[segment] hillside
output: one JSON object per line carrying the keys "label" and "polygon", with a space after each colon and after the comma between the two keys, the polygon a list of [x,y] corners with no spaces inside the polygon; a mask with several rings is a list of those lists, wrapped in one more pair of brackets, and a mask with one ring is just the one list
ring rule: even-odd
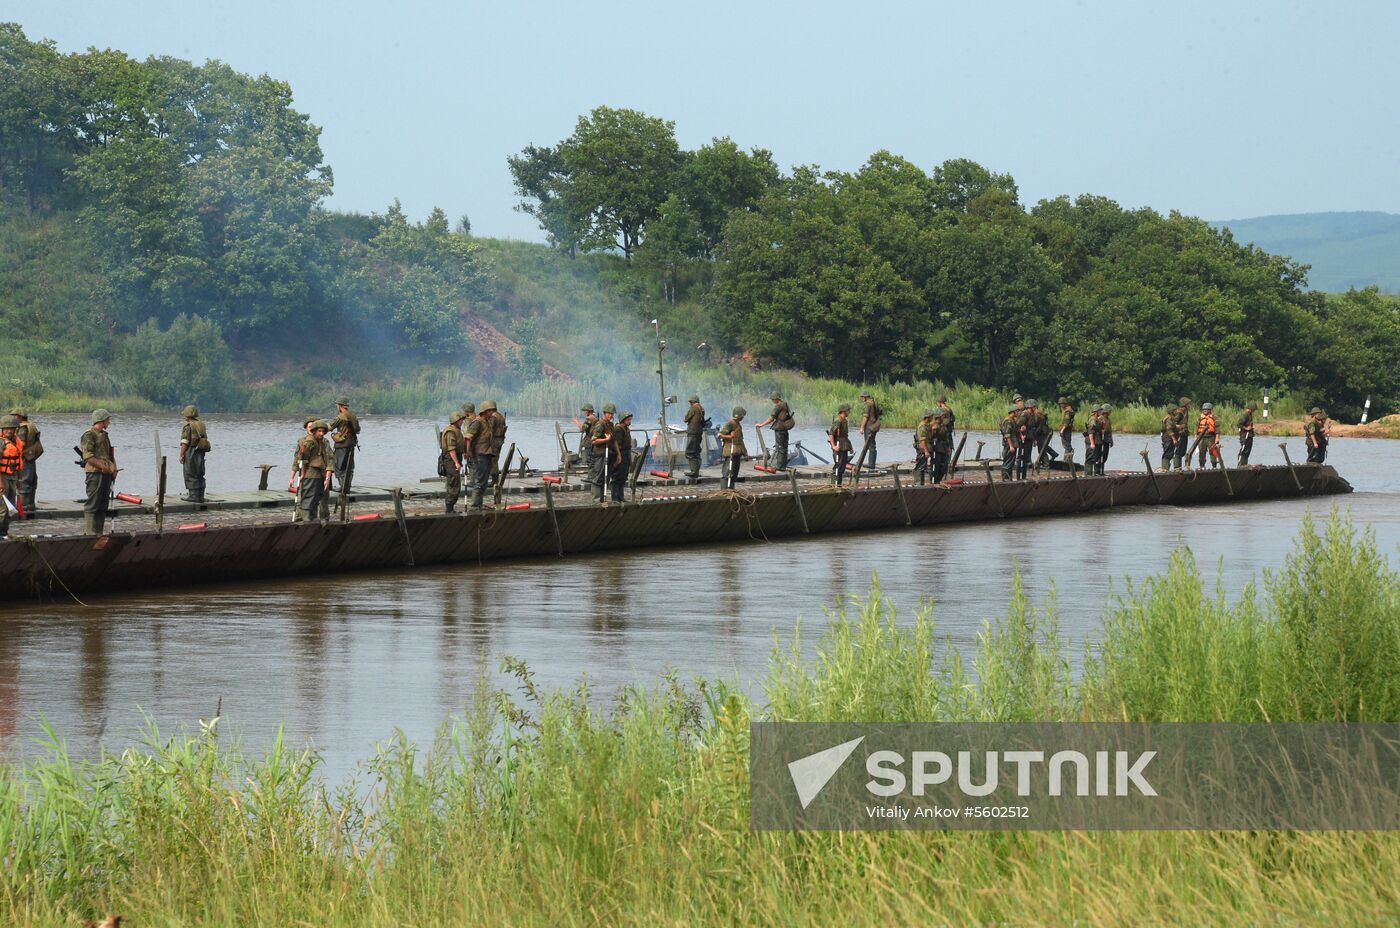
{"label": "hillside", "polygon": [[1287,256],[1298,262],[1312,265],[1308,283],[1313,289],[1330,292],[1343,292],[1350,288],[1377,285],[1383,292],[1400,293],[1400,215],[1371,211],[1367,212],[1333,212],[1268,216],[1212,222],[1218,228],[1229,228],[1238,242],[1255,244],[1266,251]]}

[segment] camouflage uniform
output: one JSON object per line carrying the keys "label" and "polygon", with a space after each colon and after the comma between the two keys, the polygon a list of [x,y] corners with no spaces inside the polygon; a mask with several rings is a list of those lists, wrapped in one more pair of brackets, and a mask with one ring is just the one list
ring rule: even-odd
{"label": "camouflage uniform", "polygon": [[479,415],[467,424],[463,433],[470,467],[469,479],[473,492],[471,507],[477,509],[483,508],[485,495],[490,482],[495,457],[492,452],[495,403],[488,401],[481,404]]}
{"label": "camouflage uniform", "polygon": [[1209,457],[1212,468],[1222,467],[1218,445],[1219,435],[1218,424],[1213,412],[1213,405],[1209,403],[1204,403],[1197,422],[1196,432],[1199,437],[1197,441],[1198,453],[1198,468],[1203,469]]}
{"label": "camouflage uniform", "polygon": [[25,518],[34,518],[35,500],[37,489],[37,460],[44,452],[39,429],[27,416],[27,411],[21,407],[11,411],[19,421],[17,436],[23,445],[24,464],[19,477],[19,491]]}
{"label": "camouflage uniform", "polygon": [[774,404],[767,422],[757,424],[756,428],[761,428],[765,425],[770,425],[774,441],[774,455],[772,461],[773,469],[786,470],[789,453],[789,433],[794,424],[791,409],[778,393],[773,393],[771,399]]}
{"label": "camouflage uniform", "polygon": [[1002,480],[1007,481],[1013,480],[1013,471],[1018,453],[1019,417],[1019,407],[1013,406],[1008,409],[1007,415],[999,422],[998,426],[1002,443]]}
{"label": "camouflage uniform", "polygon": [[947,474],[952,446],[950,425],[947,417],[935,415],[932,422],[931,440],[933,479],[934,484],[941,483]]}
{"label": "camouflage uniform", "polygon": [[1088,472],[1092,475],[1102,475],[1104,471],[1104,460],[1107,456],[1108,447],[1106,440],[1106,420],[1102,411],[1103,406],[1095,408],[1089,419],[1089,442],[1092,448],[1089,453],[1092,458],[1092,469]]}
{"label": "camouflage uniform", "polygon": [[926,483],[933,457],[932,437],[934,428],[934,411],[926,411],[923,415],[920,422],[916,427],[914,434],[915,461],[914,470],[917,485],[922,485]]}
{"label": "camouflage uniform", "polygon": [[1161,443],[1162,449],[1161,470],[1165,472],[1171,468],[1177,442],[1176,430],[1177,422],[1176,407],[1169,404],[1166,412],[1161,421]]}
{"label": "camouflage uniform", "polygon": [[633,441],[630,431],[632,413],[624,412],[614,426],[612,447],[610,451],[614,456],[615,463],[610,474],[611,500],[622,503],[625,499],[625,490],[630,474],[633,457]]}
{"label": "camouflage uniform", "polygon": [[875,467],[877,458],[877,445],[876,436],[881,426],[882,410],[869,393],[862,393],[861,398],[864,402],[862,418],[861,431],[866,447],[866,454],[863,466]]}
{"label": "camouflage uniform", "polygon": [[1058,402],[1061,414],[1061,418],[1058,430],[1061,442],[1062,450],[1066,456],[1073,452],[1072,435],[1076,411],[1068,398],[1061,396]]}
{"label": "camouflage uniform", "polygon": [[1253,420],[1255,405],[1250,402],[1237,419],[1237,427],[1240,444],[1237,460],[1238,466],[1243,467],[1248,465],[1255,433]]}
{"label": "camouflage uniform", "polygon": [[459,425],[466,417],[464,413],[457,412],[452,414],[449,425],[441,432],[440,439],[439,475],[445,477],[446,499],[445,512],[453,512],[456,504],[461,495],[462,483],[462,465],[466,444]]}
{"label": "camouflage uniform", "polygon": [[833,453],[833,478],[836,485],[842,486],[844,475],[852,454],[852,446],[849,436],[849,417],[850,405],[842,404],[828,431],[828,440]]}
{"label": "camouflage uniform", "polygon": [[611,470],[615,465],[615,447],[613,441],[615,426],[610,417],[615,411],[615,406],[610,403],[603,406],[604,416],[595,421],[589,433],[589,439],[594,451],[591,478],[594,502],[603,502]]}
{"label": "camouflage uniform", "polygon": [[683,420],[686,426],[687,442],[685,454],[688,466],[687,475],[692,482],[699,480],[705,416],[705,411],[696,395],[689,398],[690,405],[686,412]]}
{"label": "camouflage uniform", "polygon": [[1175,416],[1174,429],[1176,440],[1173,451],[1174,459],[1174,468],[1181,471],[1184,467],[1189,444],[1189,409],[1192,400],[1188,397],[1181,397],[1178,402]]}
{"label": "camouflage uniform", "polygon": [[723,460],[722,477],[724,488],[732,490],[736,488],[740,467],[746,453],[741,422],[747,412],[743,407],[735,407],[732,411],[732,416],[718,431]]}
{"label": "camouflage uniform", "polygon": [[338,409],[337,417],[329,423],[334,452],[333,465],[335,481],[343,493],[348,493],[352,485],[355,459],[354,457],[361,428],[358,418],[349,408],[349,401],[347,397],[339,397],[336,402]]}
{"label": "camouflage uniform", "polygon": [[95,427],[100,423],[109,421],[110,417],[104,408],[93,411],[93,427],[82,434],[79,445],[85,478],[86,497],[84,506],[85,534],[101,534],[110,502],[110,491],[116,474],[115,455],[105,427],[100,429]]}
{"label": "camouflage uniform", "polygon": [[205,503],[205,455],[210,448],[206,426],[198,417],[198,409],[192,405],[184,408],[183,413],[186,420],[181,432],[180,451],[186,493],[180,499],[197,503]]}
{"label": "camouflage uniform", "polygon": [[1304,427],[1305,439],[1308,449],[1307,462],[1321,464],[1325,462],[1329,440],[1326,434],[1327,415],[1320,407],[1313,407],[1310,411],[1310,417]]}
{"label": "camouflage uniform", "polygon": [[1100,409],[1100,428],[1102,444],[1097,459],[1097,474],[1103,475],[1105,466],[1114,443],[1114,438],[1111,419],[1112,405],[1103,403]]}
{"label": "camouflage uniform", "polygon": [[334,460],[334,451],[331,442],[323,438],[330,425],[323,420],[316,420],[311,425],[311,434],[302,437],[297,444],[295,461],[301,471],[296,521],[310,521],[317,518],[324,523],[329,519],[329,502],[327,496],[328,476]]}
{"label": "camouflage uniform", "polygon": [[24,465],[24,445],[18,434],[20,420],[12,414],[0,418],[0,489],[6,499],[0,503],[0,539],[7,536],[11,518],[10,511],[10,504],[14,504],[17,510],[22,509],[22,500],[20,496],[20,478]]}

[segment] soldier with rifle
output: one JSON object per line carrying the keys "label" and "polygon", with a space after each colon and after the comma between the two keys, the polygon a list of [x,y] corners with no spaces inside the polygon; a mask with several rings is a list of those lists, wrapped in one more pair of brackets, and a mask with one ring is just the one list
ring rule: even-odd
{"label": "soldier with rifle", "polygon": [[853,449],[850,439],[849,416],[851,408],[849,404],[841,404],[827,434],[828,443],[833,455],[833,481],[838,487],[843,484],[845,471],[849,463]]}
{"label": "soldier with rifle", "polygon": [[111,489],[118,471],[115,461],[115,453],[108,434],[111,415],[104,409],[93,410],[91,427],[81,435],[78,448],[85,477],[86,497],[84,507],[84,534],[101,535],[111,499]]}
{"label": "soldier with rifle", "polygon": [[999,423],[1002,446],[1002,480],[1007,481],[1013,480],[1013,472],[1019,451],[1019,432],[1020,428],[1019,417],[1021,407],[1013,403],[1008,408],[1007,414]]}
{"label": "soldier with rifle", "polygon": [[947,435],[950,445],[955,441],[955,427],[956,417],[949,404],[946,395],[941,395],[937,398],[936,405],[936,412],[939,418],[945,420]]}
{"label": "soldier with rifle", "polygon": [[1189,441],[1189,412],[1192,401],[1190,397],[1182,396],[1178,401],[1174,422],[1175,445],[1173,450],[1174,458],[1174,469],[1181,470],[1185,467]]}
{"label": "soldier with rifle", "polygon": [[37,460],[44,452],[39,427],[28,417],[26,408],[16,407],[11,413],[18,421],[17,437],[22,442],[24,465],[20,473],[19,480],[20,505],[25,519],[35,518],[35,499],[37,488]]}
{"label": "soldier with rifle", "polygon": [[608,484],[614,455],[616,450],[613,443],[614,424],[613,420],[617,410],[613,403],[608,403],[603,406],[601,418],[595,421],[589,433],[589,441],[593,455],[591,480],[593,484],[593,498],[596,503],[605,503],[605,490]]}
{"label": "soldier with rifle", "polygon": [[1324,410],[1319,407],[1312,407],[1307,421],[1304,428],[1305,440],[1308,450],[1307,460],[1311,463],[1321,464],[1325,462],[1329,441],[1327,430],[1328,417]]}
{"label": "soldier with rifle", "polygon": [[439,435],[440,454],[437,473],[445,478],[446,498],[445,513],[452,513],[461,494],[463,462],[466,445],[460,424],[466,417],[465,413],[458,411],[452,413],[449,418],[449,424]]}
{"label": "soldier with rifle", "polygon": [[492,470],[490,477],[493,484],[498,480],[500,456],[504,446],[504,441],[508,428],[505,418],[494,401],[491,401],[492,408],[490,421]]}
{"label": "soldier with rifle", "polygon": [[952,447],[950,418],[945,416],[935,415],[931,422],[931,430],[929,438],[929,445],[932,455],[932,481],[935,485],[940,484],[947,475]]}
{"label": "soldier with rifle", "polygon": [[488,400],[480,404],[477,417],[468,423],[463,436],[470,468],[469,479],[473,492],[470,508],[475,509],[484,509],[484,497],[490,483],[495,457],[493,451],[493,421],[496,411],[496,402]]}
{"label": "soldier with rifle", "polygon": [[780,393],[776,391],[769,397],[774,404],[769,417],[762,422],[755,425],[756,430],[771,425],[775,448],[772,466],[774,470],[787,470],[789,434],[795,423],[790,407],[783,399]]}
{"label": "soldier with rifle", "polygon": [[722,465],[722,478],[724,489],[735,490],[741,464],[746,454],[746,448],[743,437],[742,421],[746,414],[745,407],[737,406],[732,409],[731,417],[718,431],[717,436],[721,443]]}
{"label": "soldier with rifle", "polygon": [[329,423],[334,450],[334,474],[343,500],[349,492],[353,479],[355,453],[359,446],[358,437],[361,430],[361,425],[356,415],[350,410],[348,397],[342,396],[336,400],[337,417]]}
{"label": "soldier with rifle", "polygon": [[916,427],[914,434],[915,461],[914,469],[917,485],[925,485],[932,463],[934,455],[932,442],[933,426],[936,414],[934,410],[926,410],[923,414],[920,422]]}
{"label": "soldier with rifle", "polygon": [[1018,466],[1019,478],[1023,480],[1027,478],[1028,472],[1033,463],[1037,465],[1042,442],[1042,434],[1046,428],[1046,420],[1044,415],[1039,409],[1037,399],[1026,400],[1025,408],[1020,417],[1021,435],[1021,444],[1019,449]]}
{"label": "soldier with rifle", "polygon": [[1257,405],[1252,401],[1247,403],[1237,420],[1237,426],[1240,444],[1237,460],[1238,466],[1243,467],[1248,466],[1249,458],[1251,454],[1255,431],[1253,417]]}
{"label": "soldier with rifle", "polygon": [[699,481],[705,417],[705,408],[701,405],[699,395],[691,395],[688,399],[689,406],[683,418],[686,429],[687,442],[685,454],[688,467],[686,476],[692,484]]}
{"label": "soldier with rifle", "polygon": [[611,497],[614,502],[623,502],[625,498],[625,488],[632,464],[633,450],[633,441],[630,431],[633,414],[629,411],[624,411],[616,422],[613,432],[613,463],[610,477]]}

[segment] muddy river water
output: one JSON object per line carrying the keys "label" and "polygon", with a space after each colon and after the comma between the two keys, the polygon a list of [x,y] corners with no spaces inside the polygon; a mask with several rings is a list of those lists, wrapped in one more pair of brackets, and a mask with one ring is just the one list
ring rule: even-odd
{"label": "muddy river water", "polygon": [[[983,625],[1006,609],[1012,564],[1020,567],[1033,602],[1056,590],[1061,630],[1076,652],[1095,637],[1104,601],[1128,581],[1162,570],[1172,549],[1189,543],[1207,578],[1236,593],[1263,568],[1281,564],[1304,513],[1324,516],[1335,505],[1372,529],[1394,563],[1400,541],[1400,444],[1384,440],[1334,439],[1329,460],[1358,492],[1344,497],[1196,507],[1140,507],[1095,514],[748,543],[331,576],[85,597],[86,605],[16,601],[0,607],[0,753],[32,755],[47,723],[79,754],[123,748],[151,721],[164,732],[211,716],[221,703],[225,725],[256,751],[283,725],[290,741],[317,747],[332,778],[346,773],[397,729],[423,742],[482,685],[502,683],[497,669],[505,655],[525,660],[544,686],[569,686],[585,676],[600,701],[625,684],[651,682],[668,667],[683,679],[725,677],[751,688],[763,675],[776,636],[786,639],[801,618],[809,648],[826,610],[868,589],[874,576],[906,620],[923,599],[933,599],[939,630],[953,648],[970,649]],[[210,416],[209,491],[253,489],[259,463],[276,463],[271,482],[284,484],[298,425],[276,417]],[[411,483],[433,472],[433,420],[412,417],[367,417],[357,468],[357,484]],[[144,495],[153,491],[156,430],[168,454],[178,439],[179,419],[117,417],[111,434],[124,470],[117,488]],[[48,453],[41,463],[39,499],[73,499],[81,493],[81,474],[66,451],[86,425],[79,416],[40,416]],[[512,419],[510,435],[536,467],[557,461],[553,420]],[[1120,435],[1112,463],[1127,469],[1156,438]],[[911,457],[909,432],[887,431],[880,438],[882,460]],[[1255,463],[1283,463],[1276,439],[1256,442]],[[810,447],[824,449],[819,428],[795,433]],[[1288,440],[1295,462],[1303,456],[1301,438]]]}

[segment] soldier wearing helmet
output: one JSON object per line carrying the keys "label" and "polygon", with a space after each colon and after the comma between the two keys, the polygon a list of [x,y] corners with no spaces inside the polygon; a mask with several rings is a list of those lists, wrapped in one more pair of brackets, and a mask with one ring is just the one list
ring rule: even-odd
{"label": "soldier wearing helmet", "polygon": [[865,459],[863,463],[873,468],[876,464],[877,454],[876,436],[881,427],[882,409],[874,400],[868,391],[863,391],[860,395],[863,405],[863,411],[859,425],[859,429],[865,443]]}
{"label": "soldier wearing helmet", "polygon": [[1103,476],[1105,465],[1114,444],[1114,438],[1111,418],[1112,408],[1111,404],[1104,403],[1100,407],[1099,415],[1101,422],[1100,429],[1102,442],[1096,462],[1096,473]]}
{"label": "soldier wearing helmet", "polygon": [[591,478],[594,502],[605,503],[605,493],[612,470],[618,464],[616,448],[613,439],[615,424],[616,407],[612,402],[603,405],[601,418],[595,421],[589,433],[589,442],[593,451],[593,458]]}
{"label": "soldier wearing helmet", "polygon": [[928,474],[931,469],[934,455],[933,446],[933,435],[936,410],[924,410],[920,422],[916,427],[914,434],[915,462],[914,469],[917,485],[924,485],[927,481]]}
{"label": "soldier wearing helmet", "polygon": [[1237,427],[1240,444],[1237,460],[1238,466],[1243,467],[1248,466],[1255,432],[1253,417],[1257,405],[1252,401],[1247,403],[1237,420]]}
{"label": "soldier wearing helmet", "polygon": [[463,433],[469,470],[468,481],[473,491],[471,509],[484,509],[484,497],[490,481],[495,459],[493,451],[493,425],[496,408],[495,402],[489,400],[481,403],[478,408],[478,415],[466,425]]}
{"label": "soldier wearing helmet", "polygon": [[611,470],[610,477],[611,498],[615,502],[625,502],[625,489],[633,461],[633,441],[630,431],[633,414],[629,411],[624,410],[614,424],[613,437],[613,450],[615,463]]}
{"label": "soldier wearing helmet", "polygon": [[591,431],[598,420],[593,404],[586,402],[581,407],[582,418],[578,417],[573,418],[573,425],[580,430],[579,449],[579,462],[584,472],[583,484],[587,485],[591,480],[595,455],[593,446],[590,440]]}
{"label": "soldier wearing helmet", "polygon": [[688,466],[687,477],[692,484],[699,481],[705,421],[705,410],[698,395],[691,395],[688,399],[689,406],[683,420],[686,428],[687,442],[685,454]]}
{"label": "soldier wearing helmet", "polygon": [[449,416],[449,424],[441,433],[439,437],[440,450],[438,472],[445,480],[446,499],[444,512],[452,513],[461,494],[462,484],[462,474],[466,444],[460,425],[467,417],[466,412],[456,411]]}
{"label": "soldier wearing helmet", "polygon": [[775,447],[773,461],[773,468],[780,471],[787,469],[789,438],[789,433],[795,424],[790,407],[783,399],[780,392],[774,391],[770,397],[773,405],[769,418],[755,425],[756,429],[771,426]]}
{"label": "soldier wearing helmet", "polygon": [[361,426],[357,416],[349,408],[350,402],[348,396],[341,396],[336,399],[337,415],[329,424],[334,453],[334,476],[342,494],[348,494],[353,480],[355,458]]}
{"label": "soldier wearing helmet", "polygon": [[212,447],[207,436],[207,428],[200,419],[198,408],[188,404],[182,411],[184,422],[181,433],[179,453],[179,461],[182,465],[186,492],[180,498],[188,502],[205,503],[205,455]]}
{"label": "soldier wearing helmet", "polygon": [[11,517],[10,510],[12,506],[22,518],[23,509],[19,481],[24,464],[23,454],[24,446],[18,435],[19,419],[12,414],[0,417],[0,488],[5,498],[0,504],[0,539],[7,536]]}
{"label": "soldier wearing helmet", "polygon": [[317,518],[324,524],[329,520],[329,506],[328,493],[332,475],[334,452],[331,444],[325,437],[330,425],[326,421],[313,417],[306,421],[307,434],[298,441],[295,460],[296,470],[300,475],[297,506],[293,521],[310,521]]}
{"label": "soldier wearing helmet", "polygon": [[1007,415],[999,421],[998,427],[1001,438],[1002,452],[1002,481],[1009,481],[1013,479],[1013,472],[1019,451],[1019,432],[1020,428],[1019,417],[1022,407],[1014,401],[1007,409]]}
{"label": "soldier wearing helmet", "polygon": [[105,409],[100,408],[93,411],[91,418],[92,426],[80,436],[79,447],[85,478],[86,499],[84,505],[85,533],[101,535],[110,502],[111,488],[118,471],[115,461],[115,454],[107,431],[110,424],[111,414]]}
{"label": "soldier wearing helmet", "polygon": [[1189,416],[1192,401],[1190,397],[1182,396],[1177,403],[1174,428],[1175,442],[1173,451],[1175,470],[1181,470],[1185,467],[1190,435]]}
{"label": "soldier wearing helmet", "polygon": [[742,421],[746,414],[745,407],[737,406],[732,409],[730,419],[718,431],[717,436],[721,443],[722,465],[722,479],[724,488],[731,490],[736,488],[741,463],[746,455],[746,449],[743,436]]}
{"label": "soldier wearing helmet", "polygon": [[19,488],[23,518],[28,519],[34,518],[37,487],[37,460],[44,452],[39,428],[29,417],[25,408],[17,406],[11,411],[18,421],[17,436],[22,443],[24,464],[19,476]]}
{"label": "soldier wearing helmet", "polygon": [[852,447],[849,435],[849,416],[851,409],[850,404],[841,404],[828,432],[828,442],[833,454],[833,481],[838,487],[843,484],[844,474],[851,457]]}
{"label": "soldier wearing helmet", "polygon": [[1208,458],[1213,469],[1223,467],[1219,449],[1219,430],[1212,403],[1207,402],[1202,404],[1196,429],[1197,445],[1199,449],[1197,469],[1204,469]]}
{"label": "soldier wearing helmet", "polygon": [[1304,426],[1305,440],[1308,450],[1307,460],[1311,463],[1321,464],[1325,462],[1329,441],[1327,425],[1329,420],[1326,413],[1322,408],[1314,406],[1310,409],[1309,416]]}

